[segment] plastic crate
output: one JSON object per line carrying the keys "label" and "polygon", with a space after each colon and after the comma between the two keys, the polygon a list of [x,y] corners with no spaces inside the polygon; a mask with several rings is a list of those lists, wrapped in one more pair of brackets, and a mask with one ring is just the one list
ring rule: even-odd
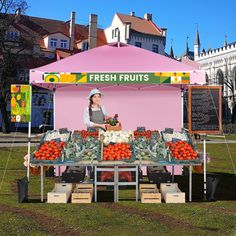
{"label": "plastic crate", "polygon": [[160,189],[162,196],[166,203],[184,203],[186,202],[185,197],[185,193],[180,190],[177,183],[161,183],[160,185]]}
{"label": "plastic crate", "polygon": [[67,203],[71,195],[73,186],[72,187],[72,183],[56,183],[54,189],[50,192],[48,192],[47,197],[47,202],[50,203]]}

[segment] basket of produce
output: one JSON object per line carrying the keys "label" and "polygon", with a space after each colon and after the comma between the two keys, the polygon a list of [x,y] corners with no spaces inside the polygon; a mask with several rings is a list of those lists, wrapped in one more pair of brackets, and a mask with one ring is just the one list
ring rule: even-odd
{"label": "basket of produce", "polygon": [[180,163],[199,162],[203,161],[202,160],[202,153],[201,153],[196,150],[194,150],[194,148],[192,145],[185,141],[179,141],[175,142],[168,142],[166,143],[169,149],[171,154],[172,160],[173,161]]}
{"label": "basket of produce", "polygon": [[118,120],[118,114],[114,114],[116,115],[114,117],[110,117],[106,119],[105,124],[106,122],[106,130],[111,131],[120,131],[122,128],[121,124]]}
{"label": "basket of produce", "polygon": [[31,162],[36,164],[39,163],[48,163],[48,164],[62,161],[62,151],[66,144],[65,142],[47,141],[43,144],[33,153],[31,158]]}
{"label": "basket of produce", "polygon": [[68,142],[70,140],[71,132],[66,129],[60,129],[57,131],[58,130],[47,131],[43,136],[40,142],[42,144],[48,141]]}

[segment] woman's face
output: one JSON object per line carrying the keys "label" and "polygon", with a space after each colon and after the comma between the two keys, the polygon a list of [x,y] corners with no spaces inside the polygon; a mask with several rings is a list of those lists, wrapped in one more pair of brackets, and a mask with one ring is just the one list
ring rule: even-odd
{"label": "woman's face", "polygon": [[100,104],[101,96],[100,94],[95,94],[92,98],[92,100],[93,104],[98,105]]}

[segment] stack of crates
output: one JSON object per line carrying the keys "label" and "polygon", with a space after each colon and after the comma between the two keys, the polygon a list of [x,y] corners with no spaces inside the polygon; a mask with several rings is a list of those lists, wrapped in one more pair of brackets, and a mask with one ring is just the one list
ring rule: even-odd
{"label": "stack of crates", "polygon": [[71,203],[91,203],[93,198],[93,184],[76,184],[76,185],[72,194],[71,201]]}
{"label": "stack of crates", "polygon": [[156,184],[140,184],[139,187],[139,191],[141,202],[142,203],[161,203],[161,195],[158,190]]}

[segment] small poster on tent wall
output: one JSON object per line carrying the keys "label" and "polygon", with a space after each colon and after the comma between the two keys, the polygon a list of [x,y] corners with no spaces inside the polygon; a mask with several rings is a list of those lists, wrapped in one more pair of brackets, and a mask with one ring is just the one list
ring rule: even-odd
{"label": "small poster on tent wall", "polygon": [[188,95],[188,124],[189,132],[192,133],[217,134],[222,133],[222,86],[189,86]]}
{"label": "small poster on tent wall", "polygon": [[31,118],[31,86],[29,85],[22,85],[12,84],[11,87],[11,122],[30,122]]}

